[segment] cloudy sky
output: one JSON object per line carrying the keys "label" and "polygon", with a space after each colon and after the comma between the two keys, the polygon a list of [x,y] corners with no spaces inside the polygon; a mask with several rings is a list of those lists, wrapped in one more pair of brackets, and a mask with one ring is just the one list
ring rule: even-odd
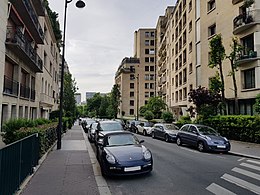
{"label": "cloudy sky", "polygon": [[[164,15],[166,7],[174,5],[176,0],[84,0],[86,7],[82,9],[76,8],[75,4],[77,0],[73,0],[68,6],[67,13],[66,46],[65,58],[69,65],[70,70],[78,85],[79,91],[82,95],[82,100],[85,100],[85,92],[110,92],[114,83],[114,75],[120,63],[123,58],[133,56],[134,35],[134,31],[146,27],[152,28],[156,26],[158,16]],[[63,22],[64,6],[65,0],[49,0],[50,8],[59,14],[59,22],[63,30]]]}

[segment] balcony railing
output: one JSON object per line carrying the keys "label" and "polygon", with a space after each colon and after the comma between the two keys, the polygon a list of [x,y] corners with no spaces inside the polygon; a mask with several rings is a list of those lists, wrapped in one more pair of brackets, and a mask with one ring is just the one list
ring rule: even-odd
{"label": "balcony railing", "polygon": [[32,5],[30,0],[9,0],[14,6],[18,12],[19,15],[22,19],[32,35],[35,39],[37,43],[42,44],[44,44],[44,34],[39,22],[38,17]]}
{"label": "balcony railing", "polygon": [[27,41],[25,37],[22,32],[18,28],[14,29],[13,27],[9,27],[7,28],[6,43],[9,44],[14,51],[17,55],[20,54],[22,59],[24,59],[27,64],[30,65],[33,70],[37,72],[42,72],[43,67],[43,63],[42,60],[38,54],[37,54],[35,49],[31,46],[31,42]]}
{"label": "balcony railing", "polygon": [[20,97],[22,97],[28,99],[30,98],[30,91],[31,89],[29,87],[25,86],[22,84],[20,84]]}
{"label": "balcony railing", "polygon": [[257,59],[257,51],[253,51],[251,50],[249,51],[245,51],[241,52],[241,53],[237,58],[238,64],[240,64],[251,61]]}
{"label": "balcony railing", "polygon": [[41,93],[40,96],[40,102],[43,104],[52,105],[56,102],[54,102],[54,98],[44,93]]}
{"label": "balcony railing", "polygon": [[3,91],[6,95],[7,94],[18,96],[19,82],[16,81],[11,78],[10,78],[6,76],[4,76],[4,86]]}
{"label": "balcony railing", "polygon": [[260,21],[260,19],[258,21],[257,18],[260,18],[260,14],[260,10],[252,10],[245,13],[239,15],[233,19],[233,33],[236,34],[237,34],[249,28],[253,25]]}

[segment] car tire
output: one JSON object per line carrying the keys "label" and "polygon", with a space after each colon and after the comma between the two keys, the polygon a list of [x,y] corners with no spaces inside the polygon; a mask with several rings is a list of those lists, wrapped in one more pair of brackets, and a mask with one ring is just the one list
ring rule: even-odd
{"label": "car tire", "polygon": [[169,135],[166,134],[165,137],[165,141],[168,142],[169,142]]}
{"label": "car tire", "polygon": [[182,144],[181,138],[179,137],[177,137],[176,142],[178,146],[181,146]]}
{"label": "car tire", "polygon": [[154,132],[152,132],[151,135],[154,140],[155,137]]}
{"label": "car tire", "polygon": [[146,130],[143,130],[143,135],[146,136],[147,134]]}
{"label": "car tire", "polygon": [[199,141],[197,145],[197,147],[198,151],[203,152],[205,151],[205,147],[203,142],[201,141]]}

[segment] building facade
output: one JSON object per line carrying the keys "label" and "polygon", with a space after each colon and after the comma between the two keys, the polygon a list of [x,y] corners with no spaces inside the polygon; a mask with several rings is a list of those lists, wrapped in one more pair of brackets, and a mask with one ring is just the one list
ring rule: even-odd
{"label": "building facade", "polygon": [[156,88],[155,84],[156,80],[155,74],[156,70],[156,41],[155,28],[144,28],[140,29],[134,33],[134,53],[133,57],[123,59],[117,71],[115,78],[115,83],[119,85],[121,94],[121,102],[119,110],[119,117],[125,116],[130,117],[134,117],[138,119],[139,115],[139,109],[147,103],[149,98],[155,96],[156,92]]}
{"label": "building facade", "polygon": [[2,82],[1,123],[10,119],[21,118],[33,119],[42,117],[47,118],[49,112],[58,108],[58,103],[56,100],[58,96],[58,70],[59,62],[58,55],[59,51],[56,45],[56,41],[54,37],[48,16],[41,0],[27,0],[23,1],[9,0],[7,4],[7,10],[0,12],[6,14],[6,22],[4,22],[5,34],[5,53],[4,62],[1,61],[0,67],[3,68],[3,76],[0,77]]}

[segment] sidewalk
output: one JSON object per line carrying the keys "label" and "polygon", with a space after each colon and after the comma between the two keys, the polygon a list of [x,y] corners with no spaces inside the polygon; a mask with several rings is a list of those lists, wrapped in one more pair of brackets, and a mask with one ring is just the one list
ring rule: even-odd
{"label": "sidewalk", "polygon": [[[97,184],[97,178],[103,176],[97,176],[98,174],[94,172],[92,164],[96,162],[91,159],[93,151],[88,142],[86,142],[81,128],[79,125],[75,125],[62,137],[62,145],[61,150],[56,150],[56,145],[46,158],[34,175],[30,179],[26,186],[22,187],[21,192],[17,194],[28,195],[36,194],[39,195],[66,195],[64,194],[73,195],[87,195],[110,194],[108,193],[101,193],[100,188]],[[106,186],[106,182],[103,186]]]}
{"label": "sidewalk", "polygon": [[258,159],[260,160],[260,144],[251,143],[238,141],[230,141],[231,145],[231,151],[229,153],[240,156],[245,157],[253,158]]}

